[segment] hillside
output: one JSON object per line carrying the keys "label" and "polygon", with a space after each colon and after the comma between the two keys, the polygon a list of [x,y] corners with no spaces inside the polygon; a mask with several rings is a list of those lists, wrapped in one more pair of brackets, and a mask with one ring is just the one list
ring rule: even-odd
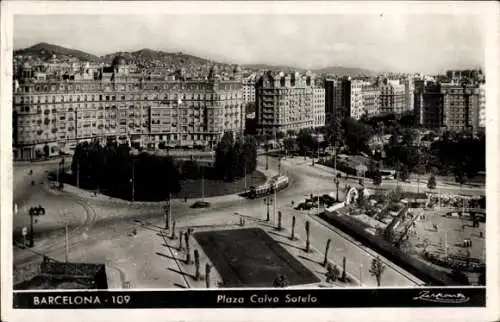
{"label": "hillside", "polygon": [[27,48],[14,51],[14,56],[21,55],[28,55],[36,57],[43,59],[50,59],[54,54],[58,57],[62,56],[72,58],[76,58],[83,61],[98,61],[100,57],[79,50],[71,49],[51,44],[45,43],[39,43]]}
{"label": "hillside", "polygon": [[[186,54],[181,52],[175,53],[171,53],[160,51],[153,50],[149,49],[143,49],[133,52],[118,52],[109,54],[100,58],[106,63],[110,63],[115,56],[120,55],[124,57],[128,60],[132,62],[139,63],[156,61],[168,64],[175,65],[204,65],[213,63],[210,60]],[[223,65],[225,64],[217,63],[219,65]]]}
{"label": "hillside", "polygon": [[[332,74],[340,76],[344,76],[348,75],[353,76],[359,76],[363,75],[368,76],[375,76],[377,73],[373,71],[359,68],[353,68],[347,67],[336,66],[332,67],[327,67],[319,69],[311,69],[310,71],[317,74]],[[286,72],[293,71],[297,71],[303,73],[307,71],[307,69],[290,66],[276,66],[264,64],[248,64],[241,67],[253,70],[262,70],[281,71]]]}
{"label": "hillside", "polygon": [[359,68],[353,68],[347,67],[335,66],[333,67],[329,67],[318,69],[313,70],[313,72],[320,74],[331,74],[341,76],[376,76],[377,72],[370,70],[363,69]]}
{"label": "hillside", "polygon": [[[45,60],[50,59],[54,54],[59,58],[63,57],[74,58],[84,61],[89,61],[111,63],[114,57],[118,55],[125,57],[128,61],[136,64],[140,67],[148,68],[159,64],[177,68],[185,67],[199,69],[206,69],[209,65],[216,64],[220,68],[227,71],[232,70],[232,65],[224,63],[217,62],[180,52],[172,53],[149,49],[143,49],[132,52],[116,52],[99,57],[82,51],[63,47],[46,43],[40,43],[27,48],[14,51],[14,55],[30,55]],[[337,66],[311,70],[311,72],[319,74],[332,74],[340,76],[348,75],[355,76],[363,75],[372,76],[376,74],[376,72],[364,69]],[[303,73],[307,69],[290,66],[284,66],[264,64],[248,64],[240,66],[244,69],[256,71],[261,70],[282,71],[286,72],[295,71]]]}

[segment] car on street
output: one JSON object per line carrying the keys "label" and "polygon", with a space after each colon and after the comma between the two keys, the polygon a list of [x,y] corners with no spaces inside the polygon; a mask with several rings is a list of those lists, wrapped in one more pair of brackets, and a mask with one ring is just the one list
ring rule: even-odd
{"label": "car on street", "polygon": [[295,208],[297,210],[309,210],[313,208],[314,208],[314,204],[312,202],[308,201],[304,202],[302,202],[298,204]]}
{"label": "car on street", "polygon": [[205,201],[197,201],[189,207],[194,208],[206,208],[210,207],[210,203]]}

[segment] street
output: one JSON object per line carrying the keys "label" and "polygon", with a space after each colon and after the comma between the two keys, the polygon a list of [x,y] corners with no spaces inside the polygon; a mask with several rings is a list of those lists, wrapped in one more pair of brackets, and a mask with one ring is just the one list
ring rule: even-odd
{"label": "street", "polygon": [[[157,270],[165,265],[164,259],[155,255],[155,249],[161,249],[161,242],[155,232],[164,226],[163,203],[133,203],[109,198],[101,195],[95,197],[89,192],[68,186],[61,192],[49,188],[47,182],[39,183],[49,170],[55,168],[56,164],[49,162],[43,164],[19,165],[14,166],[14,197],[19,206],[19,212],[14,218],[14,233],[18,237],[20,229],[30,221],[25,209],[39,204],[47,209],[46,215],[39,218],[35,226],[35,251],[60,260],[65,257],[64,224],[71,226],[69,242],[69,261],[105,262],[116,270],[116,275],[131,282],[134,287],[174,287],[183,283],[181,277],[171,271]],[[340,266],[345,255],[347,262],[347,271],[364,285],[373,286],[375,281],[368,271],[372,259],[378,254],[314,216],[316,210],[299,212],[291,207],[292,200],[297,204],[310,194],[322,194],[336,192],[331,169],[320,166],[312,167],[310,161],[302,158],[281,160],[281,171],[290,178],[289,187],[277,193],[276,215],[279,210],[283,213],[283,226],[290,230],[292,215],[296,217],[297,235],[303,239],[305,220],[311,223],[311,246],[323,252],[327,238],[333,239],[329,256],[330,260]],[[192,203],[177,199],[172,202],[172,212],[178,228],[202,225],[223,226],[237,222],[234,213],[256,218],[265,218],[266,207],[262,199],[248,200],[235,195],[205,198],[212,206],[207,209],[193,209],[188,206]],[[409,286],[423,283],[414,276],[382,258],[387,268],[382,279],[384,286]],[[22,265],[38,260],[40,256],[27,249],[21,249],[14,247],[14,265]],[[269,158],[270,169],[265,175],[277,174],[277,160]],[[356,179],[341,179],[340,188],[346,184],[357,185]],[[38,181],[32,188],[28,169],[33,169],[33,177]],[[415,183],[402,183],[403,189],[416,189]],[[440,186],[442,191],[458,191],[456,187]],[[259,168],[264,169],[265,158],[259,157]],[[271,224],[275,221],[274,204],[271,208]],[[384,182],[382,188],[395,186],[395,182]],[[137,237],[129,237],[133,229],[138,229]],[[472,193],[480,193],[480,189],[469,188]],[[339,194],[342,199],[344,193],[340,190]]]}

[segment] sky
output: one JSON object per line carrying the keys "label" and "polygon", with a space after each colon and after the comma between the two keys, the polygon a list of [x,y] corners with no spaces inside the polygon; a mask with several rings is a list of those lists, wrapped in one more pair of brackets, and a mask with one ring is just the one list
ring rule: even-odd
{"label": "sky", "polygon": [[264,14],[246,15],[179,15],[15,15],[14,20],[14,48],[19,49],[43,42],[85,51],[97,55],[102,55],[120,51],[131,51],[147,48],[172,52],[182,52],[218,61],[239,64],[262,64],[283,65],[312,69],[334,66],[355,67],[379,71],[433,73],[452,69],[484,67],[485,30],[480,15],[407,14],[369,14],[355,15],[351,14],[295,15]]}

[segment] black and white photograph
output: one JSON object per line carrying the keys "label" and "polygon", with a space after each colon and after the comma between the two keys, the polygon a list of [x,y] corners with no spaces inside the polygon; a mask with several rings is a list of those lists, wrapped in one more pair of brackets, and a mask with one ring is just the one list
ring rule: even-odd
{"label": "black and white photograph", "polygon": [[330,4],[296,2],[288,12],[284,3],[253,3],[261,9],[236,2],[220,3],[203,11],[193,2],[155,11],[154,6],[133,2],[34,4],[36,15],[6,0],[2,26],[10,37],[2,42],[2,53],[10,52],[1,69],[11,71],[2,75],[2,289],[8,277],[14,309],[65,308],[245,308],[274,307],[301,308],[374,307],[486,307],[486,288],[498,286],[486,266],[496,264],[498,242],[489,237],[498,233],[490,211],[498,196],[495,151],[487,151],[497,130],[496,112],[492,114],[489,98],[495,99],[498,52],[492,54],[488,29],[497,5],[482,2],[466,10],[450,1],[448,10],[418,11],[390,9],[390,4],[347,13],[324,9]]}

